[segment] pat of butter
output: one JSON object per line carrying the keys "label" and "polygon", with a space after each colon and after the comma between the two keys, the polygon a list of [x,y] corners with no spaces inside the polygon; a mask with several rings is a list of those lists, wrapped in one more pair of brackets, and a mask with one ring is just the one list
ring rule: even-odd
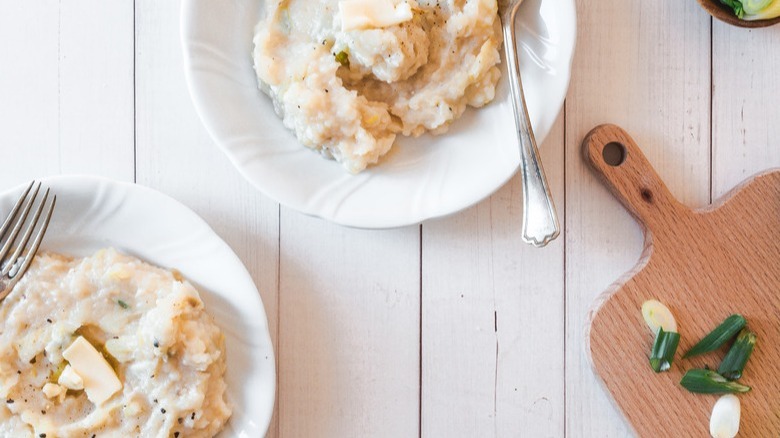
{"label": "pat of butter", "polygon": [[63,370],[59,378],[57,383],[62,386],[69,389],[74,390],[80,390],[84,389],[84,383],[82,377],[77,373],[76,373],[71,365],[67,365]]}
{"label": "pat of butter", "polygon": [[73,369],[83,380],[83,386],[89,400],[99,406],[122,388],[122,384],[109,364],[101,354],[83,337],[80,336],[61,354],[70,364]]}
{"label": "pat of butter", "polygon": [[56,398],[60,396],[65,394],[66,390],[65,388],[57,384],[47,383],[43,386],[42,391],[47,398],[51,399]]}
{"label": "pat of butter", "polygon": [[413,16],[411,5],[405,1],[399,4],[395,4],[394,0],[341,0],[339,5],[342,27],[342,31],[377,28],[383,28],[402,23],[411,20]]}

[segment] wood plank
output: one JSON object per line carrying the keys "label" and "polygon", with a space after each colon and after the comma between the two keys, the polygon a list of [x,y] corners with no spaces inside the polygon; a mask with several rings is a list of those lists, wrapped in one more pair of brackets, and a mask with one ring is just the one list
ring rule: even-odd
{"label": "wood plank", "polygon": [[[278,310],[278,249],[279,211],[278,204],[264,197],[246,183],[208,136],[195,111],[185,85],[179,34],[179,2],[161,2],[154,0],[137,0],[136,7],[137,179],[139,183],[161,190],[187,205],[207,221],[214,229],[234,250],[250,272],[261,294],[268,318],[274,345],[278,346],[277,316]],[[277,419],[273,419],[268,436],[278,436]]]}
{"label": "wood plank", "polygon": [[133,153],[133,57],[133,17],[131,1],[105,3],[98,0],[81,0],[62,4],[47,1],[29,5],[7,1],[0,2],[0,40],[12,43],[0,44],[0,59],[4,60],[0,73],[0,127],[4,134],[4,151],[13,151],[11,170],[0,175],[0,186],[8,186],[48,174],[69,173],[97,174],[132,181],[134,168]]}
{"label": "wood plank", "polygon": [[566,433],[570,436],[625,436],[632,433],[594,375],[583,349],[585,320],[596,296],[637,262],[643,243],[639,226],[595,178],[581,158],[581,141],[590,129],[601,123],[609,122],[621,125],[643,146],[643,151],[677,198],[690,206],[702,206],[709,202],[710,154],[709,134],[710,130],[710,19],[693,1],[670,7],[663,2],[626,2],[619,0],[592,2],[580,0],[578,6],[580,32],[572,82],[566,108],[566,201],[567,207],[566,274]]}
{"label": "wood plank", "polygon": [[57,1],[51,0],[29,3],[10,0],[1,0],[0,5],[0,62],[0,130],[3,136],[0,148],[6,160],[10,160],[11,166],[5,165],[5,170],[0,173],[0,187],[5,188],[22,183],[43,175],[57,173],[59,169],[58,126],[58,51],[59,9]]}
{"label": "wood plank", "polygon": [[60,3],[59,90],[59,134],[62,172],[93,174],[126,181],[134,181],[134,27],[133,0],[124,0],[108,2],[100,0],[74,0]]}
{"label": "wood plank", "polygon": [[[520,177],[516,176],[498,192],[478,205],[452,217],[427,223],[423,226],[422,367],[422,436],[564,436],[564,382],[563,365],[564,338],[563,237],[543,249],[534,248],[522,242],[522,190]],[[564,200],[563,116],[541,148],[542,157],[563,224]]]}
{"label": "wood plank", "polygon": [[280,330],[283,336],[278,353],[281,372],[279,394],[280,436],[306,436],[343,437],[347,436],[402,437],[417,436],[419,427],[419,353],[420,267],[419,226],[387,231],[370,231],[345,228],[283,208],[281,215]]}
{"label": "wood plank", "polygon": [[718,196],[732,189],[735,185],[757,172],[774,167],[780,167],[780,88],[777,82],[777,77],[780,70],[780,57],[776,56],[780,41],[780,26],[762,29],[750,30],[733,27],[719,22],[714,22],[713,34],[713,193]]}

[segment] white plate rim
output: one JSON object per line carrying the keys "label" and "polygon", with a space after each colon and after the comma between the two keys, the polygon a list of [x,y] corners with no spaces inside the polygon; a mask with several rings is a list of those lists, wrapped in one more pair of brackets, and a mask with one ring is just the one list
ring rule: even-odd
{"label": "white plate rim", "polygon": [[[250,352],[235,348],[227,348],[228,361],[226,375],[228,382],[227,396],[233,407],[233,416],[218,437],[226,437],[228,433],[242,437],[267,432],[275,406],[276,388],[275,358],[266,315],[261,296],[249,272],[236,254],[199,215],[180,202],[161,192],[145,186],[92,175],[55,175],[39,178],[43,187],[49,187],[58,198],[49,231],[42,244],[42,250],[50,250],[83,256],[86,248],[90,251],[100,247],[114,247],[154,265],[181,270],[187,279],[196,285],[204,301],[220,301],[242,300],[240,308],[244,316],[251,314],[254,329],[252,333],[252,343],[248,347]],[[69,243],[72,236],[52,236],[55,229],[63,225],[58,224],[58,213],[67,208],[68,196],[75,188],[86,185],[96,189],[94,194],[85,195],[102,199],[114,197],[157,206],[164,205],[169,219],[179,219],[193,235],[200,239],[203,248],[208,248],[212,258],[221,260],[221,266],[233,276],[232,284],[239,286],[229,292],[202,287],[201,282],[214,283],[214,279],[187,268],[187,265],[165,266],[149,259],[151,254],[107,240],[102,236],[97,236],[94,242],[87,242],[82,236]],[[237,357],[244,361],[248,358],[265,357],[262,363],[252,367],[248,380],[256,386],[239,387],[233,382],[242,381],[245,377],[232,376],[231,365]],[[29,182],[0,192],[0,204],[12,204]],[[120,220],[113,216],[122,206],[106,206],[100,218],[84,220],[87,225],[90,220],[101,222]],[[226,342],[231,343],[230,323],[211,312],[226,335]],[[254,406],[237,406],[238,399],[251,395]],[[183,251],[194,247],[184,242],[185,248],[171,251]],[[160,242],[160,247],[169,244],[182,242]],[[236,423],[239,414],[242,418],[241,423]],[[74,228],[85,227],[83,223]]]}
{"label": "white plate rim", "polygon": [[[520,163],[519,152],[510,167],[503,164],[498,173],[491,177],[491,182],[478,193],[468,193],[455,203],[420,212],[396,216],[371,215],[360,217],[339,215],[330,210],[333,206],[325,208],[280,194],[249,169],[238,156],[243,151],[233,150],[220,133],[220,117],[215,117],[213,109],[214,105],[203,91],[204,75],[196,70],[197,57],[193,55],[193,46],[197,45],[189,37],[197,29],[197,15],[194,10],[197,4],[214,0],[183,0],[180,11],[181,25],[181,42],[183,49],[185,78],[196,112],[213,141],[246,180],[260,192],[283,206],[311,216],[318,217],[344,226],[369,229],[383,229],[400,227],[422,223],[429,220],[448,216],[468,208],[493,194],[515,175]],[[557,65],[554,91],[545,95],[545,113],[537,115],[533,109],[535,101],[532,92],[528,93],[529,83],[526,77],[526,96],[540,146],[548,134],[563,107],[570,81],[576,43],[576,0],[538,0],[539,4],[548,5],[552,4],[558,19],[568,31],[560,35],[559,50],[563,52],[561,65]],[[531,51],[524,39],[523,29],[533,31],[521,9],[517,26],[521,30],[518,40],[518,51]],[[502,55],[503,82],[506,74],[506,63]],[[524,63],[520,68],[526,76],[526,67]],[[520,55],[521,63],[526,56]],[[298,144],[301,149],[305,149],[302,145]],[[308,151],[313,156],[317,155]]]}

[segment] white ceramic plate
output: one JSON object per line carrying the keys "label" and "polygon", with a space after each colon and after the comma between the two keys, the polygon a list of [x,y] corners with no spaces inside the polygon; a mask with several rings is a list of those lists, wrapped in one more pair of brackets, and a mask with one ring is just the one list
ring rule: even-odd
{"label": "white ceramic plate", "polygon": [[[243,175],[263,193],[286,206],[345,225],[368,228],[384,228],[408,225],[459,211],[488,196],[504,184],[516,171],[520,161],[505,73],[498,87],[495,101],[481,110],[468,110],[443,137],[427,135],[417,139],[399,138],[393,150],[379,164],[358,175],[350,175],[336,162],[327,160],[298,143],[293,133],[287,130],[274,112],[270,99],[258,90],[251,57],[253,32],[263,10],[264,0],[183,0],[182,5],[182,36],[187,80],[196,107],[208,131]],[[576,32],[575,0],[525,0],[518,21],[521,67],[530,114],[539,144],[546,137],[562,105],[568,86]]]}
{"label": "white ceramic plate", "polygon": [[[259,293],[242,263],[225,242],[220,239],[203,220],[185,206],[165,195],[145,187],[98,178],[69,176],[45,178],[42,182],[57,195],[57,205],[43,244],[44,249],[77,256],[89,255],[98,249],[110,246],[158,266],[178,269],[199,291],[209,313],[215,317],[226,336],[228,399],[233,407],[233,415],[220,437],[259,437],[265,434],[273,411],[275,391],[275,372],[273,352],[266,317]],[[22,191],[23,186],[0,194],[0,215],[4,218]]]}

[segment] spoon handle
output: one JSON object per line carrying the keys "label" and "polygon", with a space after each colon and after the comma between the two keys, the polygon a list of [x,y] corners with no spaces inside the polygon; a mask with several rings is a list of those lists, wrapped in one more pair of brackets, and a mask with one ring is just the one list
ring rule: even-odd
{"label": "spoon handle", "polygon": [[502,23],[504,38],[504,47],[508,65],[509,79],[515,119],[516,130],[518,135],[521,157],[520,170],[522,175],[524,212],[523,217],[523,241],[538,247],[545,246],[559,235],[560,231],[557,215],[544,171],[538,155],[538,150],[527,109],[523,91],[518,57],[516,51],[516,40],[514,25],[517,8],[512,8],[513,10],[502,17]]}

